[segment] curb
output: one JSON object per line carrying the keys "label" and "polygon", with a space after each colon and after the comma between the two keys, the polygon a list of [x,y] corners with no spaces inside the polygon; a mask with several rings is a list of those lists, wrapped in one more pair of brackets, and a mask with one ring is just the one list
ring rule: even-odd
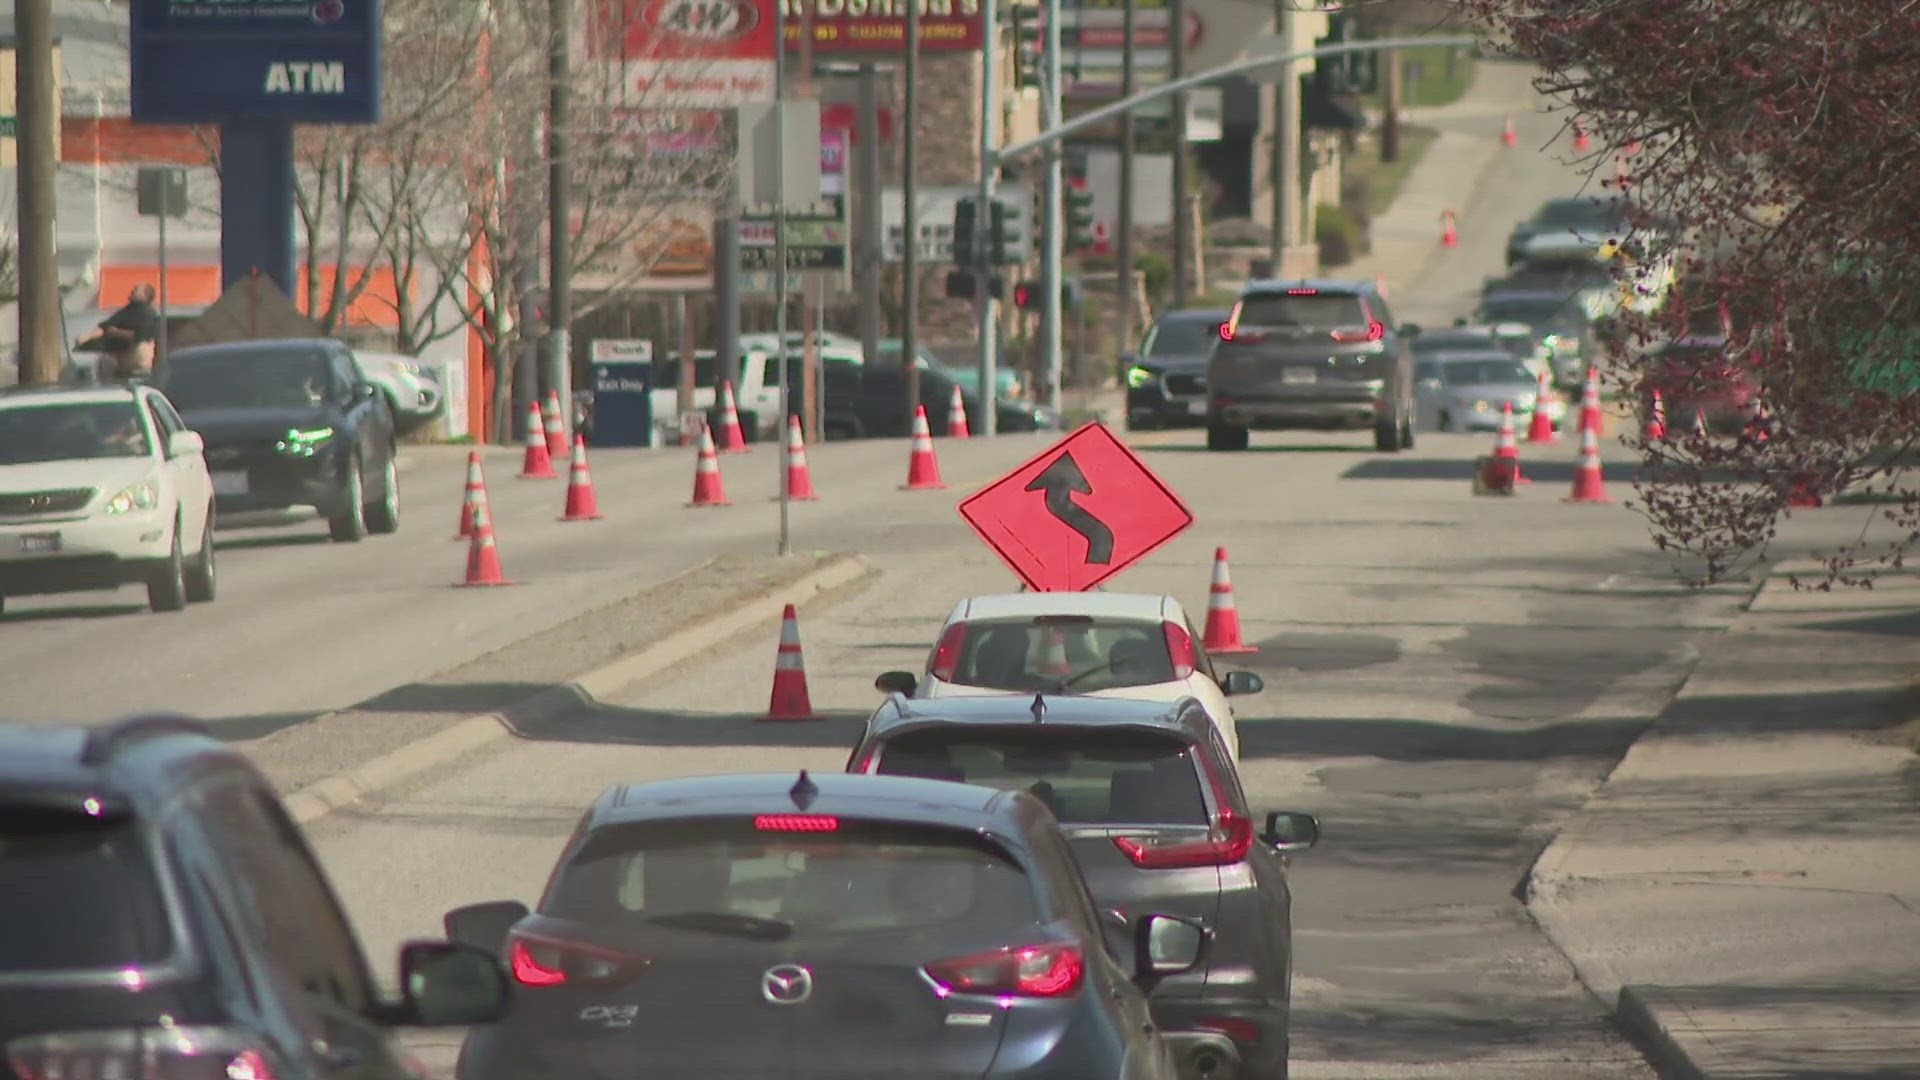
{"label": "curb", "polygon": [[582,675],[567,684],[546,688],[495,713],[481,714],[298,790],[282,800],[295,821],[303,827],[367,796],[398,785],[429,770],[484,747],[517,736],[513,720],[553,717],[682,663],[753,627],[777,619],[779,608],[789,603],[799,606],[816,595],[855,582],[872,572],[864,558],[856,555],[839,558],[795,582],[745,600],[725,612]]}
{"label": "curb", "polygon": [[1687,1017],[1685,1009],[1660,987],[1623,986],[1619,993],[1615,1021],[1624,1036],[1640,1050],[1661,1080],[1706,1080],[1715,1073],[1726,1075],[1709,1040],[1695,1028],[1681,1034],[1661,1019],[1660,1011]]}

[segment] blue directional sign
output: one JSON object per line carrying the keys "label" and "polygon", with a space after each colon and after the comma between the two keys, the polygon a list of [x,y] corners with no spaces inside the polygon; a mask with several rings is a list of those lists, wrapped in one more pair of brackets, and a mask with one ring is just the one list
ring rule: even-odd
{"label": "blue directional sign", "polygon": [[380,0],[133,0],[130,31],[132,119],[152,123],[210,123],[241,119],[310,124],[371,124],[381,120]]}

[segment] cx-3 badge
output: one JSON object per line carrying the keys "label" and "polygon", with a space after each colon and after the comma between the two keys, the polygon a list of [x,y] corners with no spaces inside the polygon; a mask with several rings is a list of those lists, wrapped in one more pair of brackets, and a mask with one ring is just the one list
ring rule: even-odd
{"label": "cx-3 badge", "polygon": [[797,965],[786,964],[776,966],[766,971],[761,980],[761,991],[765,1000],[776,1005],[795,1005],[805,1002],[811,996],[813,985],[811,973],[805,968]]}

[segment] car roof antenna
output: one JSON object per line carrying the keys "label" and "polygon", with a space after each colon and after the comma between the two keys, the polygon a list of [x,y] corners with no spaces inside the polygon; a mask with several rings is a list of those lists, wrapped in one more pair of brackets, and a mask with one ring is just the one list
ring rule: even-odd
{"label": "car roof antenna", "polygon": [[803,769],[799,773],[798,779],[789,792],[790,798],[796,808],[804,812],[812,805],[819,793],[819,789],[809,777],[807,771]]}
{"label": "car roof antenna", "polygon": [[1035,723],[1043,722],[1047,707],[1042,694],[1036,693],[1030,709]]}

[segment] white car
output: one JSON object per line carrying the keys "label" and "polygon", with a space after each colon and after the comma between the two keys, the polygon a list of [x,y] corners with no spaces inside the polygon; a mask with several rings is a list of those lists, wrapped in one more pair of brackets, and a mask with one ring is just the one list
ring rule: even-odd
{"label": "white car", "polygon": [[190,601],[209,601],[215,593],[213,492],[200,435],[189,430],[163,394],[144,385],[104,387],[16,388],[0,395],[0,607],[7,597],[145,585],[153,611],[179,611]]}
{"label": "white car", "polygon": [[444,396],[433,367],[411,356],[355,349],[354,353],[366,377],[386,393],[390,407],[396,417],[407,420],[431,419],[440,413]]}
{"label": "white car", "polygon": [[876,679],[876,689],[924,698],[1003,694],[1009,692],[1053,693],[1172,702],[1191,695],[1202,703],[1237,762],[1239,753],[1236,722],[1228,697],[1258,693],[1265,687],[1259,676],[1243,670],[1218,674],[1181,605],[1171,596],[1093,592],[1028,592],[974,597],[960,602],[950,613],[921,677],[909,672],[889,672]]}

